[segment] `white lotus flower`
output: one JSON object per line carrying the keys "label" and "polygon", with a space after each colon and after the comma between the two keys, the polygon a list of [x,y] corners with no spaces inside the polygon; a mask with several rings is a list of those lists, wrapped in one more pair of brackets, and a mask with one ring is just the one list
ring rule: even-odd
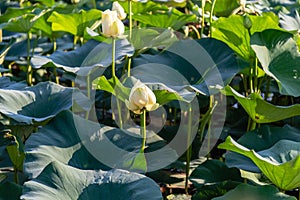
{"label": "white lotus flower", "polygon": [[112,11],[116,11],[117,13],[118,18],[121,20],[125,19],[127,15],[124,10],[122,6],[116,1],[114,3],[113,1],[112,7]]}
{"label": "white lotus flower", "polygon": [[103,12],[102,13],[102,31],[105,36],[110,37],[114,37],[114,38],[124,34],[125,29],[124,25],[121,20],[117,17],[117,13],[116,11],[112,11],[108,9]]}
{"label": "white lotus flower", "polygon": [[129,100],[125,100],[125,103],[128,109],[132,111],[136,114],[141,114],[143,109],[145,109],[148,111],[152,111],[158,108],[160,104],[156,103],[156,99],[155,95],[149,87],[139,81],[138,80],[132,88],[129,96]]}

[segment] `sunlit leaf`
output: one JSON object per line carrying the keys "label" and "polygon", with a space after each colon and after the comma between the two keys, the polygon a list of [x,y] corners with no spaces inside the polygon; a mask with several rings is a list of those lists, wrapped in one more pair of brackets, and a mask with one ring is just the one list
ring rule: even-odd
{"label": "sunlit leaf", "polygon": [[299,104],[295,104],[290,106],[280,106],[274,105],[262,99],[262,97],[256,93],[253,93],[247,97],[244,96],[240,94],[232,88],[230,86],[226,86],[225,91],[226,95],[231,96],[232,96],[238,101],[248,114],[255,122],[260,123],[267,123],[274,122],[289,118],[295,116],[300,115],[300,106]]}
{"label": "sunlit leaf", "polygon": [[103,13],[99,10],[93,9],[92,10],[86,11],[82,10],[78,13],[65,14],[61,14],[56,12],[53,12],[47,21],[52,23],[52,30],[55,31],[64,31],[76,36],[81,36],[81,38],[84,34],[84,31],[86,27],[90,27],[95,21],[101,18],[101,13]]}
{"label": "sunlit leaf", "polygon": [[251,38],[251,46],[255,52],[257,57],[262,65],[264,72],[276,80],[279,86],[279,90],[281,94],[289,95],[296,96],[294,97],[300,96],[300,56],[298,50],[297,44],[293,39],[293,35],[289,33],[277,30],[266,30],[262,32],[254,34]]}
{"label": "sunlit leaf", "polygon": [[220,144],[218,148],[230,150],[243,155],[251,159],[264,174],[278,187],[284,190],[289,190],[294,189],[300,186],[300,176],[299,172],[300,168],[300,142],[296,142],[289,140],[281,140],[274,144],[271,148],[257,152],[249,149],[241,145],[235,141],[229,136],[224,143]]}
{"label": "sunlit leaf", "polygon": [[[300,130],[287,125],[283,127],[276,127],[264,125],[252,131],[246,132],[238,141],[238,143],[246,147],[246,148],[255,150],[256,152],[264,150],[270,148],[277,142],[283,139],[295,141],[300,143]],[[245,170],[258,173],[261,172],[257,166],[248,158],[240,154],[233,152],[227,152],[225,156],[226,160],[226,164],[230,167],[236,167]]]}

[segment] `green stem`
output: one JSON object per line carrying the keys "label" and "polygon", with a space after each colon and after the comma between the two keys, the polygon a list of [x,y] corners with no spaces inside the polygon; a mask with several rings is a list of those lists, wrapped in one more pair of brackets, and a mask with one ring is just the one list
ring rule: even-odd
{"label": "green stem", "polygon": [[205,2],[207,1],[203,0],[202,0],[201,9],[202,9],[201,24],[201,31],[200,36],[201,34],[201,38],[203,38],[204,29],[205,25],[205,16],[204,18],[205,12]]}
{"label": "green stem", "polygon": [[97,9],[97,7],[96,0],[92,0],[93,8],[96,9]]}
{"label": "green stem", "polygon": [[55,77],[55,80],[56,84],[59,84],[59,76],[58,76],[56,67],[53,68],[53,73]]}
{"label": "green stem", "polygon": [[[90,91],[90,77],[88,74],[87,79],[87,96],[89,100],[91,96]],[[89,111],[90,110],[86,111],[86,114],[85,119],[88,119],[89,117]]]}
{"label": "green stem", "polygon": [[265,98],[263,99],[267,100],[269,94],[270,88],[270,84],[271,80],[268,76],[267,81],[267,85],[266,87]]}
{"label": "green stem", "polygon": [[[128,4],[129,16],[129,40],[131,43],[132,33],[132,0],[128,0]],[[127,76],[130,77],[131,71],[131,57],[128,58],[127,72]]]}
{"label": "green stem", "polygon": [[53,52],[55,52],[57,48],[57,43],[56,38],[51,39],[53,40]]}
{"label": "green stem", "polygon": [[186,161],[186,167],[185,188],[185,193],[188,194],[188,184],[190,168],[190,164],[192,151],[191,139],[192,127],[192,109],[191,104],[189,104],[188,111],[188,122],[187,139],[187,144]]}
{"label": "green stem", "polygon": [[253,87],[253,68],[254,68],[251,63],[249,70],[249,79],[250,93],[253,93],[254,92]]}
{"label": "green stem", "polygon": [[213,15],[214,10],[215,6],[217,0],[213,0],[212,2],[212,6],[210,12],[210,19],[209,17],[210,25],[210,37],[212,37],[212,31],[213,33],[212,29]]}
{"label": "green stem", "polygon": [[254,83],[254,90],[257,94],[259,88],[258,87],[258,60],[259,59],[255,58],[254,71],[253,69],[254,80],[253,85]]}
{"label": "green stem", "polygon": [[32,72],[33,74],[32,66],[30,64],[30,32],[28,32],[27,35],[27,82],[28,86],[31,86],[32,84]]}
{"label": "green stem", "polygon": [[142,143],[141,152],[144,152],[144,150],[146,146],[146,109],[144,109],[143,108],[142,113],[140,117],[140,133],[142,137]]}
{"label": "green stem", "polygon": [[14,181],[17,185],[19,183],[18,170],[15,166],[14,168]]}
{"label": "green stem", "polygon": [[[208,124],[208,128],[207,133],[208,140],[207,144],[208,152],[210,151],[211,147],[211,122],[212,124],[211,120],[211,116],[210,116]],[[209,109],[212,110],[214,106],[214,96],[212,95],[210,95]],[[208,153],[207,156],[207,158],[210,158],[210,153]]]}
{"label": "green stem", "polygon": [[128,4],[129,16],[129,41],[131,41],[132,33],[132,0],[128,0]]}
{"label": "green stem", "polygon": [[112,38],[112,76],[115,77],[116,76],[115,69],[115,53],[116,43],[115,38]]}

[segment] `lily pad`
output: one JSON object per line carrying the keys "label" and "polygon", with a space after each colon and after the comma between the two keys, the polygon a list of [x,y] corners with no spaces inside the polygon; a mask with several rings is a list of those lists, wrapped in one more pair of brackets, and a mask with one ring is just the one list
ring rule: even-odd
{"label": "lily pad", "polygon": [[59,199],[72,200],[82,199],[86,200],[98,198],[99,199],[117,199],[121,200],[128,199],[135,199],[146,200],[150,197],[154,200],[158,200],[162,199],[162,195],[158,186],[155,182],[146,176],[135,173],[117,169],[108,171],[84,170],[77,169],[57,162],[53,162],[48,165],[38,177],[24,184],[23,194],[20,198],[31,200],[40,199],[55,200]]}
{"label": "lily pad", "polygon": [[[245,133],[238,141],[238,143],[249,149],[253,149],[257,152],[270,148],[277,142],[283,139],[288,140],[297,141],[295,142],[300,142],[300,130],[287,125],[283,127],[275,127],[264,125],[259,128],[249,132]],[[228,151],[225,156],[227,166],[232,167],[237,167],[237,168],[253,172],[260,173],[260,169],[248,158],[240,154],[234,152]]]}
{"label": "lily pad", "polygon": [[[195,91],[205,95],[209,95],[216,92],[211,87],[221,86],[221,87],[229,83],[233,76],[241,70],[237,63],[232,50],[226,44],[214,39],[202,39],[200,40],[186,40],[175,42],[166,50],[160,54],[153,55],[143,54],[140,57],[133,59],[133,64],[132,75],[149,85],[153,85],[153,89],[158,88],[165,89],[168,91],[175,91],[187,101],[191,100],[195,94]],[[168,79],[165,78],[167,73]]]}
{"label": "lily pad", "polygon": [[277,30],[266,30],[260,33],[255,33],[251,38],[251,47],[255,52],[266,74],[267,74],[276,80],[278,84],[280,93],[285,95],[300,96],[300,56],[296,42],[293,39],[293,35],[289,33]]}
{"label": "lily pad", "polygon": [[82,105],[86,104],[88,106],[89,102],[85,96],[76,89],[64,87],[51,82],[43,82],[32,87],[28,87],[19,90],[15,89],[0,89],[0,96],[1,102],[0,109],[0,113],[14,120],[20,124],[28,124],[32,125],[44,122],[52,118],[63,110],[67,110],[72,107],[73,103],[73,98],[76,97],[75,100],[78,100],[78,104]]}
{"label": "lily pad", "polygon": [[245,184],[241,184],[234,189],[230,191],[223,196],[215,198],[212,199],[215,200],[233,200],[242,199],[269,200],[296,200],[296,198],[282,193],[275,187],[270,185],[266,186],[253,186]]}
{"label": "lily pad", "polygon": [[4,77],[0,77],[0,89],[22,89],[26,87],[28,85],[24,82],[19,82],[11,81],[8,77],[2,76]]}
{"label": "lily pad", "polygon": [[203,163],[199,165],[196,169],[195,168],[190,176],[190,179],[194,184],[196,187],[200,187],[206,185],[220,184],[224,181],[229,180],[233,182],[242,182],[243,180],[241,177],[240,171],[236,168],[229,168],[222,162],[218,160],[208,160]]}
{"label": "lily pad", "polygon": [[251,159],[264,174],[278,187],[284,190],[291,190],[300,187],[300,176],[299,172],[300,168],[300,142],[296,142],[289,140],[280,140],[270,148],[262,151],[256,152],[245,147],[239,144],[235,141],[229,136],[224,143],[220,144],[218,148],[230,150],[243,155]]}
{"label": "lily pad", "polygon": [[[162,153],[169,157],[163,161],[146,156],[147,166],[142,170],[139,164],[145,163],[145,157],[141,157],[140,150],[142,142],[142,138],[136,133],[140,130],[134,131],[130,130],[128,131],[103,125],[83,119],[73,114],[69,111],[65,111],[56,116],[52,121],[30,137],[26,142],[25,147],[26,157],[24,167],[25,173],[30,177],[36,178],[46,166],[53,161],[57,161],[81,169],[102,169],[106,170],[112,168],[120,168],[133,171],[146,171],[145,168],[150,169],[153,164],[158,163],[164,166],[169,159],[173,160],[177,158],[176,153],[174,156],[174,151],[168,152],[163,150]],[[156,141],[146,143],[151,147]],[[149,134],[148,141],[152,138]],[[161,138],[159,142],[164,142]]]}
{"label": "lily pad", "polygon": [[[66,71],[77,75],[86,76],[90,74],[95,70],[98,69],[97,74],[102,74],[107,67],[111,65],[111,58],[112,44],[106,43],[104,42],[100,43],[94,40],[90,40],[79,48],[73,51],[67,52],[57,51],[49,56],[34,56],[31,61],[33,68],[50,67],[54,67],[61,68]],[[134,51],[132,47],[128,41],[124,39],[116,41],[116,62],[118,62],[126,56],[132,56]]]}

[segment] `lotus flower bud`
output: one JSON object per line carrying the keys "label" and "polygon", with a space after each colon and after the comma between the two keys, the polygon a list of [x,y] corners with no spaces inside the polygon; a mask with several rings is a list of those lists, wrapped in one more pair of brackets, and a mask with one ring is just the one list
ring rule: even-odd
{"label": "lotus flower bud", "polygon": [[252,25],[252,23],[248,15],[245,15],[243,19],[243,24],[246,29],[251,29]]}
{"label": "lotus flower bud", "polygon": [[139,81],[133,86],[129,95],[129,100],[125,100],[125,103],[128,109],[132,111],[136,114],[141,114],[143,109],[145,109],[148,111],[152,111],[158,108],[159,104],[156,103],[156,99],[155,95],[149,87]]}
{"label": "lotus flower bud", "polygon": [[112,11],[107,9],[103,12],[102,13],[102,31],[105,36],[110,37],[117,37],[123,34],[125,29],[124,25],[121,20],[117,17],[117,13],[116,11]]}
{"label": "lotus flower bud", "polygon": [[112,10],[112,11],[116,11],[117,13],[117,17],[121,20],[125,19],[127,14],[125,12],[122,6],[116,1],[114,3],[113,1]]}

